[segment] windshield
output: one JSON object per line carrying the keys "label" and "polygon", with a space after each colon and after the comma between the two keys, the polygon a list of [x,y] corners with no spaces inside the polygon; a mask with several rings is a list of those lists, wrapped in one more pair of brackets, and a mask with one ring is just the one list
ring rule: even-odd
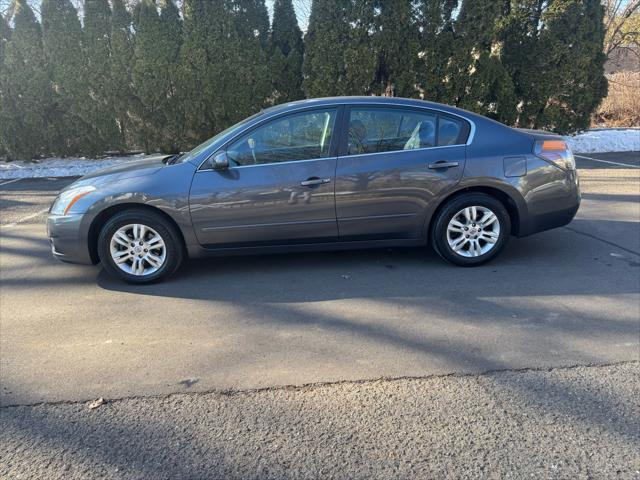
{"label": "windshield", "polygon": [[242,126],[248,122],[261,115],[262,115],[263,111],[261,111],[249,117],[248,117],[243,120],[220,132],[213,137],[207,140],[186,154],[179,158],[178,162],[180,163],[189,161],[197,156],[223,137],[228,134]]}

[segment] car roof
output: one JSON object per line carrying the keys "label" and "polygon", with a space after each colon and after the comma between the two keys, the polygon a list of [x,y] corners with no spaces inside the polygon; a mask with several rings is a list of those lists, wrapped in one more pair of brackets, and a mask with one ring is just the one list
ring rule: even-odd
{"label": "car roof", "polygon": [[357,104],[380,105],[413,106],[432,109],[452,113],[458,115],[463,115],[468,116],[473,114],[464,110],[439,103],[416,99],[397,97],[365,96],[338,96],[332,97],[316,98],[296,101],[274,106],[264,110],[264,113],[276,113],[307,106],[311,107],[315,106],[334,105],[346,104],[351,105]]}

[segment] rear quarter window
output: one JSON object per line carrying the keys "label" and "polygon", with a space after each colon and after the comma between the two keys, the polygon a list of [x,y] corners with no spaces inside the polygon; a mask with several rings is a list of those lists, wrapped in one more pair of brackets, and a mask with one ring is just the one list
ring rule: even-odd
{"label": "rear quarter window", "polygon": [[468,141],[471,130],[471,122],[462,118],[440,112],[438,120],[438,135],[437,142],[438,146],[465,145]]}

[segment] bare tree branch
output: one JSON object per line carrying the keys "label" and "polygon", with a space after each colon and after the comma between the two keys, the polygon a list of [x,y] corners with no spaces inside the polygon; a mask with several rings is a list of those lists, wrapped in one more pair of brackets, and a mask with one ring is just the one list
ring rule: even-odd
{"label": "bare tree branch", "polygon": [[603,0],[603,4],[605,11],[605,22],[606,34],[604,52],[608,56],[619,47],[633,45],[640,48],[640,21],[631,21],[640,14],[640,0]]}

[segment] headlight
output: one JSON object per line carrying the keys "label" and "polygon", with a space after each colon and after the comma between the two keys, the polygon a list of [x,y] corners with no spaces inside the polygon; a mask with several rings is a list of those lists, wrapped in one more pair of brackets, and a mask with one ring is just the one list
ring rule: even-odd
{"label": "headlight", "polygon": [[534,148],[534,153],[538,156],[552,163],[565,170],[575,170],[575,160],[571,151],[564,140],[545,140],[543,141],[537,141]]}
{"label": "headlight", "polygon": [[95,187],[91,186],[81,186],[63,192],[57,197],[52,206],[50,213],[56,215],[66,215],[72,207],[78,200],[92,192],[95,191]]}

